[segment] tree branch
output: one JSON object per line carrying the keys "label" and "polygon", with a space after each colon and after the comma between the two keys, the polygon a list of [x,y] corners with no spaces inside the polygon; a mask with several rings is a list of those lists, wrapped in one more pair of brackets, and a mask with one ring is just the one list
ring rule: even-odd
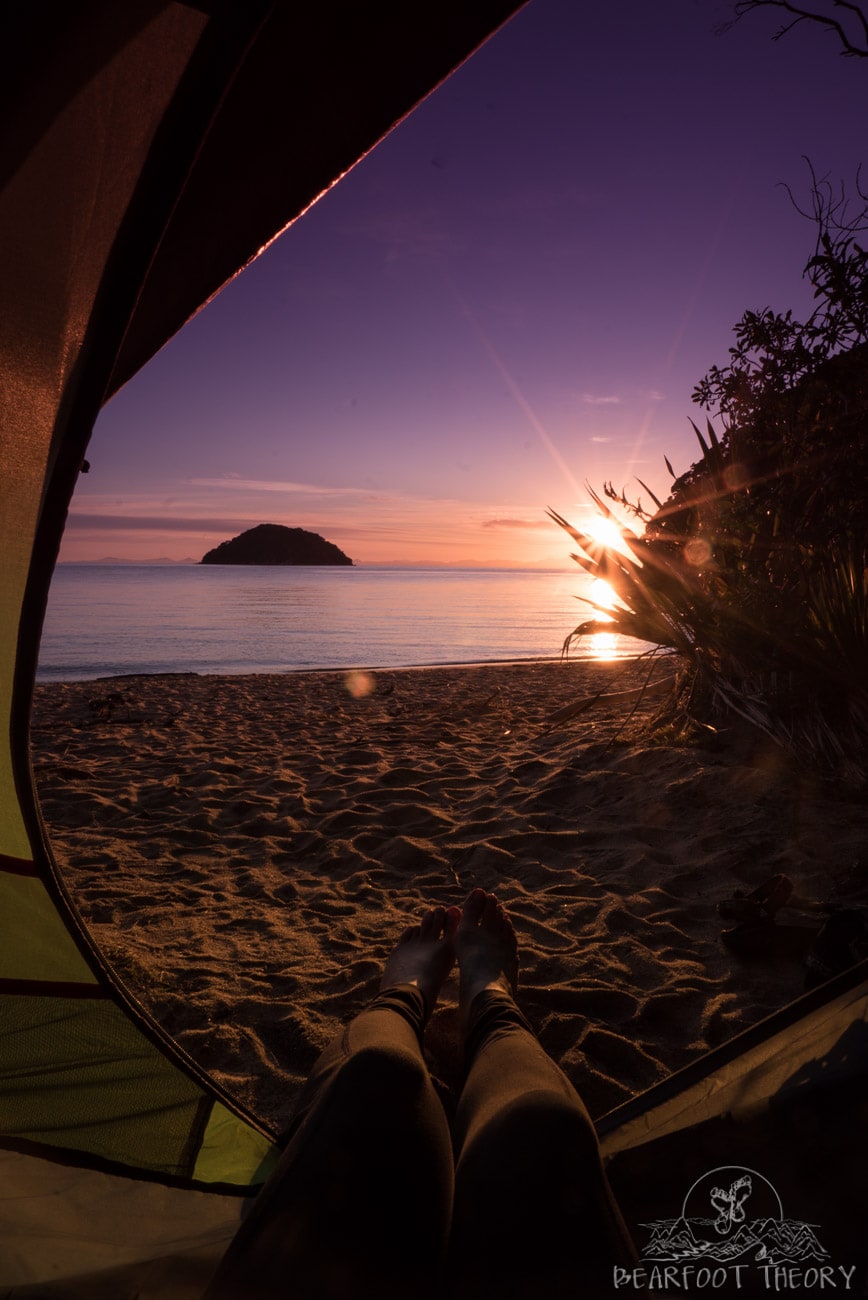
{"label": "tree branch", "polygon": [[802,22],[815,22],[838,36],[844,56],[868,58],[868,18],[861,6],[849,0],[832,0],[833,6],[854,14],[861,30],[863,44],[859,44],[850,37],[842,22],[828,14],[802,8],[788,0],[736,0],[734,7],[735,18],[730,22],[723,24],[719,30],[724,31],[729,29],[748,13],[761,9],[779,9],[792,16],[792,21],[785,22],[772,39],[779,40]]}

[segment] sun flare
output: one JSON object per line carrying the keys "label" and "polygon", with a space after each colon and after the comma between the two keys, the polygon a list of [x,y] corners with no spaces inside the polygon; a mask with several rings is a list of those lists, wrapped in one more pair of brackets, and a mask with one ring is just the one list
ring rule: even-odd
{"label": "sun flare", "polygon": [[611,517],[601,514],[597,514],[583,522],[583,531],[595,541],[602,545],[615,547],[621,544],[621,530]]}
{"label": "sun flare", "polygon": [[623,536],[623,530],[613,517],[598,513],[591,516],[582,522],[581,529],[591,540],[599,546],[613,550],[625,555],[632,556]]}

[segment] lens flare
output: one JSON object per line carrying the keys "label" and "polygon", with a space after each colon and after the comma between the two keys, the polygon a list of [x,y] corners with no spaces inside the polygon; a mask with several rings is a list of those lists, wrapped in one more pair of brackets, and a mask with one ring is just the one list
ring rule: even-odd
{"label": "lens flare", "polygon": [[703,539],[697,538],[686,543],[684,547],[684,556],[687,562],[698,569],[707,565],[712,556],[711,546]]}
{"label": "lens flare", "polygon": [[358,670],[347,673],[345,677],[345,685],[348,692],[354,699],[361,699],[373,693],[376,687],[376,683],[373,674]]}

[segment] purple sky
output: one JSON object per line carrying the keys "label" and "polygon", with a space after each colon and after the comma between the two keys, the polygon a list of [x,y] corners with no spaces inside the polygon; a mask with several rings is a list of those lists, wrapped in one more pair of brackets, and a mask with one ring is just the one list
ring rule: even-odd
{"label": "purple sky", "polygon": [[733,325],[746,308],[809,309],[810,291],[800,272],[812,249],[813,227],[795,212],[779,181],[808,197],[807,154],[818,172],[852,185],[861,158],[868,66],[840,56],[835,38],[810,25],[774,43],[775,15],[758,14],[721,37],[714,29],[731,11],[721,0],[631,0],[593,5],[571,0],[534,0],[175,338],[104,410],[90,447],[91,470],[76,492],[61,559],[200,557],[205,549],[255,523],[278,522],[320,531],[361,563],[568,566],[568,539],[544,517],[547,505],[578,521],[588,501],[583,482],[634,486],[636,474],[664,497],[669,480],[663,456],[680,472],[696,457],[688,417],[705,422],[689,393],[712,363],[725,364]]}

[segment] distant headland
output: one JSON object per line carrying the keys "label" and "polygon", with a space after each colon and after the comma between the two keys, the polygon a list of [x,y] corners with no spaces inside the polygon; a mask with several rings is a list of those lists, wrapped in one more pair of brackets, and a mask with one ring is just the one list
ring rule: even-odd
{"label": "distant headland", "polygon": [[229,564],[244,565],[299,565],[318,566],[335,565],[352,566],[353,561],[334,544],[315,533],[303,529],[271,524],[261,524],[243,532],[234,538],[223,542],[205,554],[199,563],[218,565]]}

